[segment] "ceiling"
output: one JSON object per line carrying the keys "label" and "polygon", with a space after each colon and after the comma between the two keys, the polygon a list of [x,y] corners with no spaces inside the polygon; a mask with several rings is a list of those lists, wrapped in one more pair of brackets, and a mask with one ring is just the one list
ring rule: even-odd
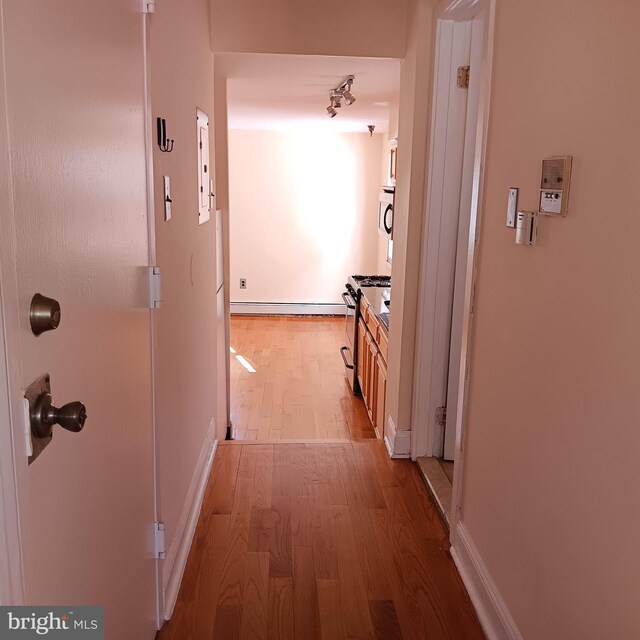
{"label": "ceiling", "polygon": [[[216,54],[216,70],[228,79],[228,107],[229,129],[287,130],[305,128],[321,128],[328,131],[345,132],[367,132],[367,125],[374,124],[376,133],[387,132],[390,107],[398,102],[400,71],[400,59],[268,54],[233,53],[229,54]],[[334,119],[327,115],[326,108],[329,104],[329,94],[348,74],[356,77],[351,91],[357,100],[350,106],[343,105]]]}

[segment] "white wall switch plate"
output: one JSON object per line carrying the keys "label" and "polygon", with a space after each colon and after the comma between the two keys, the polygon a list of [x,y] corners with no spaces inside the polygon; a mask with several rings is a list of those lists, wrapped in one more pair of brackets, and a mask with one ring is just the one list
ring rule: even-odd
{"label": "white wall switch plate", "polygon": [[516,221],[517,205],[519,188],[510,188],[509,190],[507,211],[506,222],[506,226],[512,228],[516,228]]}
{"label": "white wall switch plate", "polygon": [[164,217],[165,221],[171,220],[172,214],[172,203],[170,191],[170,180],[169,176],[163,176],[164,192],[163,198],[164,204]]}
{"label": "white wall switch plate", "polygon": [[537,234],[537,217],[535,212],[527,211],[517,211],[516,232],[516,244],[532,246],[536,244]]}

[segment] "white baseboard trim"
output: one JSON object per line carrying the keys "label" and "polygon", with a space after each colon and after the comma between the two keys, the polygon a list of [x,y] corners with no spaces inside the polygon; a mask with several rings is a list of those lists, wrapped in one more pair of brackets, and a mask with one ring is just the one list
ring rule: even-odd
{"label": "white baseboard trim", "polygon": [[398,431],[390,415],[387,418],[387,427],[384,439],[390,458],[410,458],[411,442],[411,438],[410,431]]}
{"label": "white baseboard trim", "polygon": [[255,302],[230,302],[230,313],[240,315],[344,315],[345,311],[345,305],[341,303],[277,303]]}
{"label": "white baseboard trim", "polygon": [[488,571],[464,524],[458,522],[456,526],[456,533],[454,544],[450,550],[455,563],[465,585],[488,640],[522,640],[522,637],[504,601]]}
{"label": "white baseboard trim", "polygon": [[212,419],[203,445],[176,529],[162,567],[164,604],[164,620],[170,620],[177,598],[200,512],[207,482],[217,447],[218,441],[215,437],[215,420]]}

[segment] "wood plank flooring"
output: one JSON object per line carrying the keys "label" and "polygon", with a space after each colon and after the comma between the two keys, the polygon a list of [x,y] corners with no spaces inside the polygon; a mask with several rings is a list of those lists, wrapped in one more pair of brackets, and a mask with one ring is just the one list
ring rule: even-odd
{"label": "wood plank flooring", "polygon": [[389,459],[380,440],[335,444],[241,444],[230,442],[219,445],[178,600],[172,617],[158,634],[158,640],[313,639],[331,640],[351,638],[437,640],[476,640],[484,637],[471,604],[449,554],[446,533],[413,462]]}
{"label": "wood plank flooring", "polygon": [[[345,344],[344,318],[308,316],[231,316],[231,347],[236,352],[231,354],[231,417],[235,440],[350,439],[376,438],[368,417],[362,399],[353,395],[347,382],[339,348]],[[242,356],[256,371],[248,371],[235,356]]]}

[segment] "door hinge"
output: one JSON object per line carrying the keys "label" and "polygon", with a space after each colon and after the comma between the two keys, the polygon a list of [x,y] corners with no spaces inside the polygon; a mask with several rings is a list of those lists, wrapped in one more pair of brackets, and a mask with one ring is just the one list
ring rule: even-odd
{"label": "door hinge", "polygon": [[470,66],[459,66],[457,72],[457,86],[460,88],[468,88],[469,86],[470,70]]}
{"label": "door hinge", "polygon": [[151,14],[155,13],[155,0],[142,0],[142,12],[145,14]]}
{"label": "door hinge", "polygon": [[161,307],[161,271],[159,266],[148,266],[149,280],[149,308],[153,309],[157,309]]}
{"label": "door hinge", "polygon": [[436,424],[437,426],[446,427],[446,412],[447,414],[446,406],[443,406],[436,408],[435,416]]}
{"label": "door hinge", "polygon": [[473,315],[475,311],[476,299],[476,282],[474,281],[472,285],[471,299],[470,308],[470,314]]}
{"label": "door hinge", "polygon": [[155,548],[155,557],[159,559],[165,559],[165,526],[163,522],[154,522]]}

